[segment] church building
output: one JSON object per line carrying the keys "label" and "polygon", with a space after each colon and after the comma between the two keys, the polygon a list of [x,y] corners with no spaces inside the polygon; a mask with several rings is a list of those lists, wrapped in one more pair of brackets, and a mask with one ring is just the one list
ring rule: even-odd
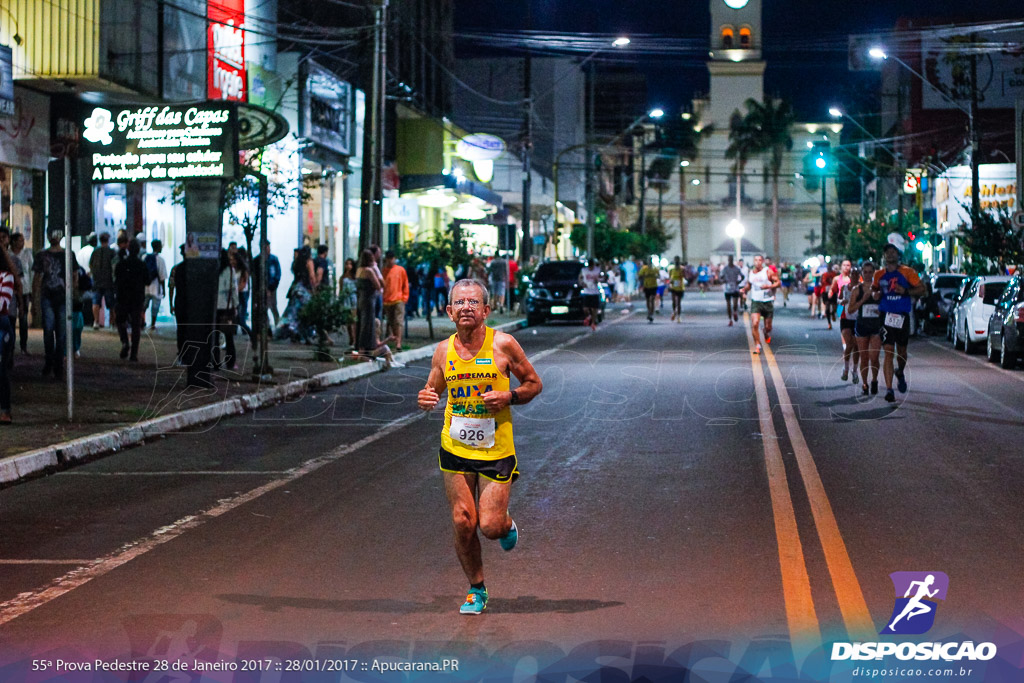
{"label": "church building", "polygon": [[[750,97],[763,102],[765,62],[762,57],[762,0],[711,0],[711,19],[708,66],[710,77],[709,95],[693,99],[693,112],[681,114],[703,133],[696,158],[676,160],[679,165],[660,194],[649,182],[644,205],[648,217],[660,215],[673,236],[663,257],[683,256],[691,264],[703,261],[722,262],[728,254],[736,252],[734,239],[727,233],[727,226],[735,219],[743,226],[742,253],[748,263],[755,252],[773,256],[772,184],[765,168],[769,165],[767,155],[753,155],[738,182],[733,160],[726,158],[733,112],[747,113],[745,103]],[[779,260],[793,262],[805,260],[807,250],[815,246],[820,252],[822,221],[822,189],[808,189],[804,183],[805,158],[827,143],[829,150],[839,144],[840,122],[800,123],[792,125],[793,148],[784,157],[779,180]],[[825,209],[830,214],[838,209],[834,167],[829,169],[825,181]],[[645,138],[651,140],[656,122],[649,121]],[[679,116],[678,111],[664,116]]]}

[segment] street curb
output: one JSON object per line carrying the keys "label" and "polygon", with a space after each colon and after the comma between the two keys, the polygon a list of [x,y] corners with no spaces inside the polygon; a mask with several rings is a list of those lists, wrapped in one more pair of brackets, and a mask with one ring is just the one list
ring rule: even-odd
{"label": "street curb", "polygon": [[[262,408],[299,396],[311,391],[345,383],[385,371],[383,364],[372,362],[333,370],[214,403],[159,417],[116,429],[0,459],[0,485],[9,485],[28,478],[69,466],[81,461],[109,454],[144,443],[147,439]],[[431,357],[437,344],[431,343],[424,346],[395,354],[395,361],[403,363],[410,363]],[[526,320],[520,319],[494,327],[501,332],[526,327]]]}

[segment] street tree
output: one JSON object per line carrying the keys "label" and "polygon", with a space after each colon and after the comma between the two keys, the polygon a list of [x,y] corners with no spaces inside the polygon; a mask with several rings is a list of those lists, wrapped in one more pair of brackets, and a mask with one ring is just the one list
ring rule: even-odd
{"label": "street tree", "polygon": [[772,256],[776,263],[780,261],[779,187],[779,181],[785,154],[792,149],[793,141],[791,130],[796,118],[795,113],[787,101],[765,95],[763,103],[751,98],[744,103],[747,109],[741,127],[744,144],[749,144],[753,153],[766,155],[766,170],[772,185]]}

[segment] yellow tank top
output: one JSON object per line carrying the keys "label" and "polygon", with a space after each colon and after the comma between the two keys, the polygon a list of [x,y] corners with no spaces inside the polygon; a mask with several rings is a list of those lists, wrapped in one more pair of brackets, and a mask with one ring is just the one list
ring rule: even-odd
{"label": "yellow tank top", "polygon": [[441,441],[444,449],[462,458],[478,460],[497,460],[514,454],[513,434],[510,408],[507,406],[495,414],[488,412],[480,396],[489,391],[509,391],[510,379],[499,370],[493,352],[494,329],[487,327],[484,343],[478,353],[470,360],[461,360],[454,347],[455,334],[449,338],[444,369],[448,395]]}

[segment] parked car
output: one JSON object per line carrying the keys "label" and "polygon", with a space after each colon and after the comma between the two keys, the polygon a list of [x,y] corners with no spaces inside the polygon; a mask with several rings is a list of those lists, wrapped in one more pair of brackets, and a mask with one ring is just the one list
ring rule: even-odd
{"label": "parked car", "polygon": [[[972,280],[968,278],[964,280],[957,294],[950,303],[951,308],[955,311],[956,307],[961,303]],[[955,315],[947,315],[946,336],[947,341],[954,342],[954,321]]]}
{"label": "parked car", "polygon": [[992,362],[999,362],[1003,368],[1009,369],[1015,367],[1024,349],[1024,283],[1020,274],[1016,274],[1010,280],[995,305],[995,309],[988,322],[987,357]]}
{"label": "parked car", "polygon": [[1007,276],[980,276],[969,280],[964,295],[949,317],[953,319],[954,333],[954,346],[962,348],[967,354],[979,351],[988,334],[988,322],[995,309],[995,305],[1011,278]]}
{"label": "parked car", "polygon": [[945,324],[948,316],[952,313],[951,302],[958,293],[964,281],[968,279],[967,275],[952,273],[934,273],[928,277],[926,281],[928,292],[919,300],[917,310],[920,323],[926,328],[934,328]]}
{"label": "parked car", "polygon": [[[526,309],[528,325],[536,325],[551,320],[582,320],[585,316],[582,304],[582,288],[579,282],[579,276],[583,266],[581,261],[550,261],[541,264],[534,273],[526,293]],[[605,288],[600,288],[599,322],[603,320],[607,299]]]}

